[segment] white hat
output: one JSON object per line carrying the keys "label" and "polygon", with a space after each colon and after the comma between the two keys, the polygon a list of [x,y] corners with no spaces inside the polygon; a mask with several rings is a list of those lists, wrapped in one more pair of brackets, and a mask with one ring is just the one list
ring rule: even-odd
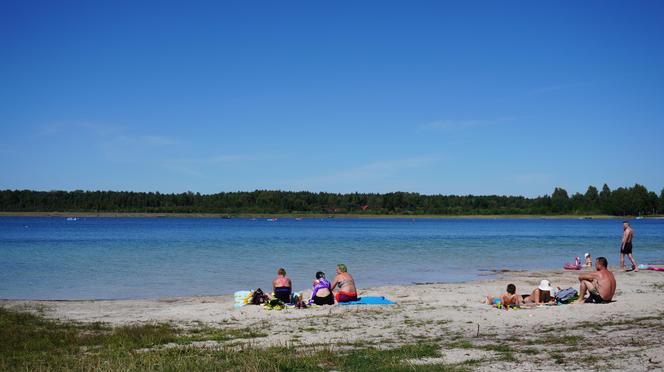
{"label": "white hat", "polygon": [[541,290],[545,291],[549,291],[553,290],[553,288],[549,280],[541,280],[541,281],[538,287]]}
{"label": "white hat", "polygon": [[585,253],[584,256],[584,257],[588,257],[589,255],[589,253]]}

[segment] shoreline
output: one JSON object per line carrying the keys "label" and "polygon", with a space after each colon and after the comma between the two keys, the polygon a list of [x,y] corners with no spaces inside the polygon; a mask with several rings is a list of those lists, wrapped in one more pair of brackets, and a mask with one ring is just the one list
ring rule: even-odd
{"label": "shoreline", "polygon": [[[117,212],[12,212],[0,211],[0,217],[79,217],[84,218],[91,217],[114,218],[195,218],[228,219],[239,218],[243,219],[250,218],[281,218],[288,219],[292,218],[315,219],[335,218],[348,219],[550,219],[554,220],[561,219],[635,219],[639,216],[584,215],[551,215],[529,214],[457,215],[421,215],[399,214],[320,214],[316,213],[308,214],[298,213],[286,214],[246,213],[234,214],[212,213],[161,213]],[[655,215],[653,216],[642,217],[642,219],[664,219],[664,216]]]}
{"label": "shoreline", "polygon": [[[249,329],[260,329],[262,336],[243,339],[205,341],[204,348],[289,346],[301,351],[323,344],[335,345],[342,350],[374,347],[387,349],[425,343],[441,345],[442,357],[435,360],[419,360],[417,364],[448,363],[468,363],[473,370],[495,370],[496,366],[524,370],[540,369],[547,365],[555,370],[556,365],[546,361],[557,360],[557,353],[569,354],[575,361],[586,357],[587,345],[606,355],[616,355],[604,367],[618,370],[664,366],[664,346],[660,344],[657,330],[664,329],[664,273],[654,271],[624,272],[614,271],[618,285],[614,303],[599,305],[594,304],[543,306],[506,311],[483,304],[484,296],[503,293],[508,282],[516,284],[518,293],[528,293],[538,285],[541,279],[550,279],[554,286],[578,288],[578,271],[552,270],[530,270],[511,272],[498,272],[496,277],[457,283],[394,285],[359,289],[359,296],[384,296],[398,304],[374,306],[327,306],[304,309],[287,308],[281,311],[269,311],[260,306],[248,305],[235,309],[233,295],[172,297],[154,299],[37,301],[0,300],[0,307],[37,313],[49,318],[86,324],[105,323],[115,327],[136,324],[168,324],[184,331],[202,326],[232,332],[242,332]],[[579,369],[593,368],[594,364],[584,366],[569,364]]]}

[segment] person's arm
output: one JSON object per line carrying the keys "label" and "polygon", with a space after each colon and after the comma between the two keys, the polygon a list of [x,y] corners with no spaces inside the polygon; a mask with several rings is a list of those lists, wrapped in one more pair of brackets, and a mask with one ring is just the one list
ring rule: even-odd
{"label": "person's arm", "polygon": [[596,273],[589,273],[587,274],[582,274],[578,276],[579,281],[589,281],[591,282],[598,278],[597,277]]}
{"label": "person's arm", "polygon": [[335,289],[333,288],[336,288],[338,281],[338,274],[333,280],[333,281],[330,288],[331,291]]}
{"label": "person's arm", "polygon": [[276,288],[276,280],[274,280],[272,281],[272,285],[273,291],[271,292],[275,292]]}
{"label": "person's arm", "polygon": [[292,282],[290,278],[288,278],[288,284],[289,288],[291,288],[292,291]]}

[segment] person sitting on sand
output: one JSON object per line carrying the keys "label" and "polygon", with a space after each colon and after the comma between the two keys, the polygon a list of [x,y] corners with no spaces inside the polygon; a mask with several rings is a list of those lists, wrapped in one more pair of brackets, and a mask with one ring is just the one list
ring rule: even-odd
{"label": "person sitting on sand", "polygon": [[591,253],[585,253],[585,262],[584,266],[587,267],[592,267],[592,258],[590,254]]}
{"label": "person sitting on sand", "polygon": [[[616,281],[614,275],[607,269],[608,263],[607,259],[604,257],[598,257],[595,262],[596,271],[588,274],[583,274],[578,277],[580,283],[579,298],[575,303],[610,303],[616,291]],[[588,298],[584,298],[587,291],[589,294]]]}
{"label": "person sitting on sand", "polygon": [[335,296],[337,302],[344,302],[357,301],[357,292],[355,283],[353,278],[347,271],[346,265],[342,264],[338,264],[336,268],[336,275],[330,287],[334,290],[338,286]]}
{"label": "person sitting on sand", "polygon": [[498,305],[521,306],[523,302],[523,299],[521,295],[516,294],[516,286],[511,283],[507,285],[506,291],[507,293],[503,294],[499,297],[486,296],[486,304],[492,305],[498,307]]}
{"label": "person sitting on sand", "polygon": [[285,303],[291,303],[292,283],[290,278],[286,277],[286,270],[283,268],[279,268],[277,271],[277,277],[272,281],[273,289],[274,296],[278,299]]}
{"label": "person sitting on sand", "polygon": [[316,278],[313,282],[313,290],[309,304],[313,303],[317,305],[334,305],[334,297],[332,293],[332,288],[330,282],[326,278],[324,272],[320,271],[316,273]]}
{"label": "person sitting on sand", "polygon": [[524,296],[524,303],[544,304],[551,303],[555,303],[555,289],[551,285],[549,280],[543,279],[540,283],[538,287],[534,289],[532,293],[528,296]]}

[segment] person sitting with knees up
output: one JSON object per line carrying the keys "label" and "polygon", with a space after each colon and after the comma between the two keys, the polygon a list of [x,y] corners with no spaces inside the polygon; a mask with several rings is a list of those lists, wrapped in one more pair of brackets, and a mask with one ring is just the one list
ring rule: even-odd
{"label": "person sitting with knees up", "polygon": [[[598,257],[595,262],[596,271],[589,274],[583,274],[578,277],[580,283],[579,298],[575,303],[610,303],[616,291],[616,281],[614,275],[607,269],[608,263],[607,259],[604,257]],[[590,295],[586,298],[584,298],[587,292]]]}

